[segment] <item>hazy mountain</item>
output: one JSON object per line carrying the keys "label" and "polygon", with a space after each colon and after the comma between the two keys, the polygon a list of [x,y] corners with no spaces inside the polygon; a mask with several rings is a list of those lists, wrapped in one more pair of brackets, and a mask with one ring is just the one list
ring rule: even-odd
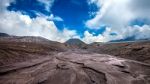
{"label": "hazy mountain", "polygon": [[70,39],[66,41],[65,44],[67,44],[73,48],[73,47],[78,48],[86,48],[87,44],[85,43],[79,39]]}
{"label": "hazy mountain", "polygon": [[83,44],[84,46],[85,43],[79,39],[70,39],[65,42],[66,43],[72,45],[82,45]]}
{"label": "hazy mountain", "polygon": [[150,39],[147,38],[143,39],[135,39],[135,37],[130,37],[123,39],[115,40],[109,41],[112,42],[128,42],[141,41],[145,41],[150,40]]}
{"label": "hazy mountain", "polygon": [[9,35],[5,33],[0,33],[0,37],[8,37]]}

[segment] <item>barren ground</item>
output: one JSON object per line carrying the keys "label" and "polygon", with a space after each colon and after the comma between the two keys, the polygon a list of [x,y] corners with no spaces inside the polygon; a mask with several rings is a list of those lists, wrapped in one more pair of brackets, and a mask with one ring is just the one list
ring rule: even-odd
{"label": "barren ground", "polygon": [[45,43],[47,44],[28,42],[12,41],[2,40],[1,38],[0,45],[0,84],[150,84],[150,65],[147,63],[141,62],[134,60],[127,59],[114,56],[113,55],[101,54],[82,49],[68,49],[67,51],[65,45],[57,43],[49,44]]}

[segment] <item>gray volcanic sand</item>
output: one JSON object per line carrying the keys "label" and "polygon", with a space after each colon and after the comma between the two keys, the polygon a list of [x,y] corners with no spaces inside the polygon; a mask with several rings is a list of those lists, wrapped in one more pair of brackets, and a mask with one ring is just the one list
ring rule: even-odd
{"label": "gray volcanic sand", "polygon": [[[119,49],[121,52],[127,50],[127,48],[132,49],[134,48],[134,53],[137,50],[139,54],[142,50],[146,48],[146,53],[145,51],[146,57],[149,53],[148,50],[149,50],[147,46],[139,50],[139,47],[135,49],[134,47],[137,47],[132,45],[133,47],[129,46],[124,49],[123,47],[109,46],[109,48],[105,45],[101,47],[101,51],[102,52],[97,52],[100,51],[99,46],[88,49],[81,49],[73,48],[75,49],[68,48],[68,45],[56,42],[53,42],[42,38],[28,37],[9,37],[5,38],[0,38],[0,84],[150,84],[150,64],[146,62],[145,63],[137,61],[133,59],[125,59],[126,54],[121,54],[120,55]],[[116,56],[111,53],[113,53],[113,51],[115,55],[118,51],[119,52]],[[130,53],[128,55],[135,55],[131,53]],[[107,53],[106,54],[99,54],[103,52],[103,53]],[[123,58],[119,58],[122,56],[123,55]],[[113,55],[108,55],[107,54],[111,54],[112,54]],[[91,50],[89,49],[93,49],[93,51]],[[121,43],[119,46],[122,45]]]}
{"label": "gray volcanic sand", "polygon": [[57,53],[54,55],[36,59],[29,60],[24,62],[17,63],[1,66],[0,73],[0,84],[150,84],[150,65],[145,64],[143,63],[125,59],[121,58],[117,58],[113,56],[104,54],[90,53],[86,52],[88,51],[76,50],[70,51],[72,50],[64,52]]}

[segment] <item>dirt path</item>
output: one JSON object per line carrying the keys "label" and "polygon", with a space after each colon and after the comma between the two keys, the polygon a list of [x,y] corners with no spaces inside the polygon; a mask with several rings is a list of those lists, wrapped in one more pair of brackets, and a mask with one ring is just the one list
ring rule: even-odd
{"label": "dirt path", "polygon": [[138,62],[130,60],[123,59],[121,58],[117,58],[113,56],[102,54],[92,53],[86,52],[88,51],[76,50],[71,50],[66,52],[56,53],[55,56],[48,56],[41,58],[43,57],[36,59],[29,59],[29,61],[18,63],[2,66],[0,66],[0,84],[150,84],[150,65],[145,64]]}

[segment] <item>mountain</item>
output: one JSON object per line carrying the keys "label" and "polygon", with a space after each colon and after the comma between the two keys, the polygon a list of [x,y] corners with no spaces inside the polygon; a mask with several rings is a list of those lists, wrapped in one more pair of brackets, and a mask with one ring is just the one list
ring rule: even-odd
{"label": "mountain", "polygon": [[63,51],[67,50],[67,46],[65,46],[65,44],[58,42],[49,40],[45,38],[36,36],[12,36],[5,33],[1,33],[2,37],[0,39],[0,43],[14,43],[14,45],[18,43],[19,46],[20,43],[25,45],[28,44],[26,45],[30,44],[34,44],[38,46],[38,45],[42,45],[47,46],[53,50],[58,51]]}
{"label": "mountain", "polygon": [[65,42],[66,43],[70,45],[82,45],[83,44],[84,46],[85,43],[79,39],[70,39]]}
{"label": "mountain", "polygon": [[[48,48],[48,50],[53,51],[63,51],[67,50],[67,47],[62,43],[57,42],[53,41],[51,41],[47,39],[41,37],[25,36],[11,36],[7,37],[1,37],[0,39],[1,47],[2,49],[6,47],[7,46],[15,50],[16,49],[18,50],[19,48],[21,52],[22,49],[26,51],[32,52],[32,50],[36,52],[36,51],[39,52],[44,53]],[[42,48],[46,48],[46,49],[42,49]],[[41,49],[38,48],[42,47],[41,48]]]}
{"label": "mountain", "polygon": [[86,48],[87,44],[80,40],[81,39],[77,39],[73,38],[75,39],[70,39],[65,42],[65,44],[69,45],[72,49],[74,47],[77,48]]}
{"label": "mountain", "polygon": [[11,37],[4,38],[0,38],[0,40],[5,41],[18,42],[23,42],[32,43],[43,44],[47,44],[58,43],[60,42],[51,41],[45,38],[41,37],[27,36],[9,36]]}
{"label": "mountain", "polygon": [[115,40],[109,41],[112,42],[134,42],[141,41],[145,41],[150,40],[149,38],[141,39],[137,39],[133,36],[134,37],[130,37],[123,39]]}
{"label": "mountain", "polygon": [[5,33],[0,33],[0,37],[8,37],[9,35]]}
{"label": "mountain", "polygon": [[45,56],[53,54],[52,52],[63,52],[67,50],[67,47],[63,44],[58,42],[52,41],[49,40],[41,37],[22,36],[12,36],[8,37],[0,38],[0,66],[8,64],[15,63],[23,61],[30,59],[31,59],[43,56],[45,57]]}

